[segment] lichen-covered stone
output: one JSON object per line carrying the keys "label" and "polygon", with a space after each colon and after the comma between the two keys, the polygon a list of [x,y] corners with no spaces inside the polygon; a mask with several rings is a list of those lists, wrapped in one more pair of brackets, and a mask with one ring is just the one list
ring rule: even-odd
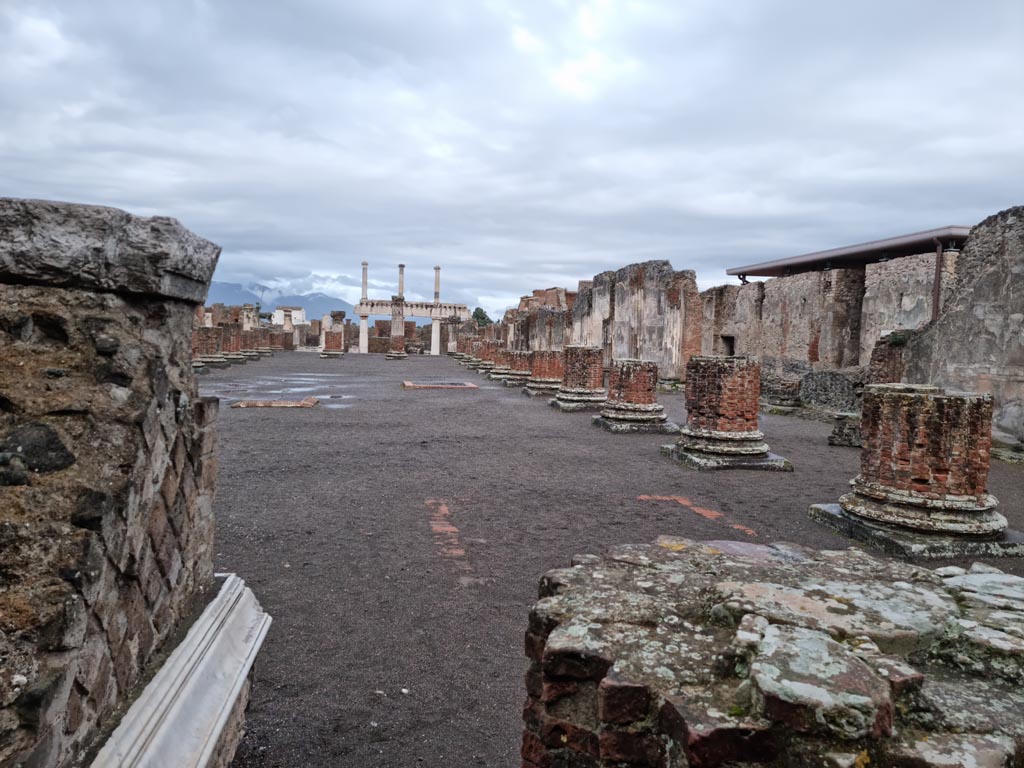
{"label": "lichen-covered stone", "polygon": [[571,567],[551,571],[543,577],[525,641],[530,663],[522,765],[665,766],[879,766],[1009,765],[1020,758],[1017,745],[1024,736],[1024,692],[1024,579],[986,567],[932,571],[901,562],[878,560],[859,550],[815,552],[795,545],[697,541],[662,536],[655,544],[618,546],[603,556],[576,556]]}

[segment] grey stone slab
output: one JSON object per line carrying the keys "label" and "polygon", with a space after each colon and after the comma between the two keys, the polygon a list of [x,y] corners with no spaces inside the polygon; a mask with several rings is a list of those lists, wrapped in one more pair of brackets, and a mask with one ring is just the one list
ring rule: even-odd
{"label": "grey stone slab", "polygon": [[595,415],[592,420],[593,424],[609,432],[618,433],[679,434],[680,426],[670,421],[651,421],[645,422],[608,419],[599,415]]}

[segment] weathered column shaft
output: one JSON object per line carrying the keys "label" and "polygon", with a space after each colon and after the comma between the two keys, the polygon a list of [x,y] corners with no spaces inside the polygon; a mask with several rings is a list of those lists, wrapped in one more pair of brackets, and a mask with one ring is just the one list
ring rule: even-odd
{"label": "weathered column shaft", "polygon": [[368,340],[369,336],[368,325],[368,316],[360,316],[359,321],[359,351],[362,355],[368,353]]}
{"label": "weathered column shaft", "polygon": [[564,350],[564,367],[563,380],[554,399],[550,400],[551,405],[565,411],[592,410],[601,408],[606,399],[606,392],[604,388],[603,351],[600,347],[567,346]]}
{"label": "weathered column shaft", "polygon": [[885,523],[925,531],[973,535],[994,535],[1006,528],[1006,519],[994,511],[998,501],[987,492],[991,444],[992,397],[986,394],[947,393],[938,387],[895,384],[868,385],[864,390],[861,423],[861,472],[852,482],[853,492],[842,497],[840,502],[845,511]]}
{"label": "weathered column shaft", "polygon": [[441,352],[441,321],[435,317],[432,321],[431,336],[431,349],[430,354],[433,356],[438,356]]}

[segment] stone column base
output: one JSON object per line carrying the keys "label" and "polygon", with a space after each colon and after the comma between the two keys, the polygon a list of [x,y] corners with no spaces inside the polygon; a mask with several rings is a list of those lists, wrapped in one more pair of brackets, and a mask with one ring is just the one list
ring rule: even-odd
{"label": "stone column base", "polygon": [[477,372],[485,376],[493,370],[494,366],[494,362],[490,361],[480,360],[478,364],[474,368]]}
{"label": "stone column base", "polygon": [[511,373],[511,369],[504,367],[493,367],[488,375],[488,379],[498,381],[505,381]]}
{"label": "stone column base", "polygon": [[273,350],[269,347],[261,347],[257,349],[258,353],[261,357],[268,357],[273,356]]}
{"label": "stone column base", "polygon": [[559,388],[555,397],[549,401],[549,405],[565,412],[573,412],[591,410],[601,410],[607,402],[607,394],[604,389],[596,390],[586,390],[578,389],[568,390]]}
{"label": "stone column base", "polygon": [[197,359],[192,361],[191,366],[194,374],[206,374],[210,372],[210,369],[200,360]]}
{"label": "stone column base", "polygon": [[613,433],[646,433],[677,434],[681,431],[679,425],[666,420],[657,421],[634,421],[608,418],[603,414],[593,416],[591,421],[594,425]]}
{"label": "stone column base", "polygon": [[344,353],[340,351],[322,351],[319,356],[322,358],[326,358],[335,359],[343,357]]}
{"label": "stone column base", "polygon": [[218,355],[212,355],[208,356],[200,356],[199,360],[205,364],[208,368],[226,368],[230,366],[230,362],[225,357]]}
{"label": "stone column base", "polygon": [[244,364],[248,362],[247,358],[243,354],[239,353],[233,353],[225,356],[229,363],[234,364]]}
{"label": "stone column base", "polygon": [[504,383],[506,387],[521,387],[525,386],[528,379],[528,372],[520,372],[513,370],[505,379]]}
{"label": "stone column base", "polygon": [[848,512],[838,503],[812,505],[807,513],[811,519],[845,536],[892,555],[908,559],[999,557],[1024,557],[1024,533],[1016,530],[1006,530],[994,538],[980,538],[914,531],[874,522]]}
{"label": "stone column base", "polygon": [[759,431],[731,432],[713,430],[693,429],[688,426],[682,426],[678,446],[688,451],[718,455],[763,455],[769,452],[769,445],[763,441],[764,434]]}
{"label": "stone column base", "polygon": [[790,461],[778,455],[768,452],[757,455],[742,454],[736,455],[714,454],[688,450],[676,444],[661,446],[661,453],[689,468],[701,471],[727,469],[743,469],[790,472],[794,469]]}
{"label": "stone column base", "polygon": [[859,476],[850,483],[854,491],[841,497],[838,502],[846,512],[883,524],[930,533],[989,538],[996,535],[1007,527],[1007,519],[994,510],[999,502],[990,494],[981,498],[945,495],[934,499],[911,491],[901,491],[874,483],[866,482]]}
{"label": "stone column base", "polygon": [[388,351],[385,355],[385,360],[404,360],[408,358],[408,354],[403,351]]}

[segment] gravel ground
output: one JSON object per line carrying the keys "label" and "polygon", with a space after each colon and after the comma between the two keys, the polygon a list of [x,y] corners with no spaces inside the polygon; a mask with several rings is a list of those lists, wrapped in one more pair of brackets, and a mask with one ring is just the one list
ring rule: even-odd
{"label": "gravel ground", "polygon": [[[773,451],[793,460],[795,473],[688,471],[657,453],[671,436],[610,434],[591,425],[589,414],[565,414],[467,371],[448,358],[417,356],[395,363],[376,355],[329,360],[296,351],[201,377],[202,392],[222,397],[215,568],[241,574],[275,620],[258,661],[248,729],[233,766],[518,766],[520,710],[524,697],[522,636],[541,573],[568,564],[572,555],[669,534],[705,539],[787,540],[819,548],[847,547],[850,543],[806,518],[810,503],[836,501],[858,469],[858,450],[827,446],[828,425],[796,418],[763,416],[761,424]],[[1024,467],[994,463],[989,483],[1014,527],[1024,528]],[[253,397],[299,399],[312,394],[322,399],[315,409],[229,409],[231,400]],[[401,390],[402,379],[477,382],[479,390]],[[663,395],[671,419],[683,421],[682,395]],[[994,564],[1024,575],[1024,564],[1016,558]]]}

